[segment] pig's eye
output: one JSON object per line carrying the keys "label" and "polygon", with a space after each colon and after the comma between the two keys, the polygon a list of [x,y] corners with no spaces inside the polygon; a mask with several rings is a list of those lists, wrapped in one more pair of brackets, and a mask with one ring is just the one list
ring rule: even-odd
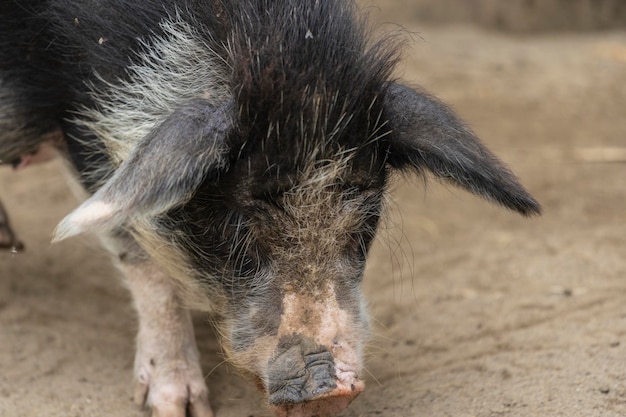
{"label": "pig's eye", "polygon": [[249,254],[242,254],[236,261],[235,267],[238,276],[245,277],[253,276],[258,269],[258,262]]}
{"label": "pig's eye", "polygon": [[353,238],[355,254],[357,257],[363,260],[365,259],[368,253],[372,243],[374,236],[374,232],[358,232],[353,234]]}
{"label": "pig's eye", "polygon": [[282,203],[284,194],[284,190],[276,190],[272,192],[266,192],[263,196],[262,201],[274,207],[278,208],[282,208]]}
{"label": "pig's eye", "polygon": [[267,266],[268,262],[267,256],[263,252],[261,247],[253,243],[249,243],[244,247],[238,248],[231,260],[231,264],[236,276],[244,278],[257,275],[259,271],[263,269]]}
{"label": "pig's eye", "polygon": [[378,221],[378,216],[368,216],[362,224],[360,228],[354,231],[350,234],[350,239],[345,251],[345,255],[349,263],[359,269],[364,268],[366,258],[376,233]]}
{"label": "pig's eye", "polygon": [[251,191],[251,196],[254,201],[262,206],[268,206],[276,208],[282,208],[282,203],[284,195],[286,190],[282,188],[273,187],[269,188],[254,190]]}

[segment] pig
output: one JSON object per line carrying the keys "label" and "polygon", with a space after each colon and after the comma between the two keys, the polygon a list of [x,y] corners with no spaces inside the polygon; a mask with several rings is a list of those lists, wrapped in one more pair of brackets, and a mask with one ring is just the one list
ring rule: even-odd
{"label": "pig", "polygon": [[450,108],[422,89],[405,85],[393,75],[407,37],[397,32],[374,39],[366,15],[350,0],[8,0],[2,3],[0,44],[0,159],[25,163],[44,146],[59,148],[90,197],[62,220],[55,231],[54,242],[87,232],[96,233],[115,260],[133,297],[139,320],[135,366],[134,401],[149,408],[153,416],[213,416],[189,312],[190,308],[210,313],[228,361],[262,390],[267,406],[278,416],[335,416],[364,390],[363,357],[369,326],[361,285],[366,259],[380,221],[394,172],[435,176],[528,217],[540,212],[539,204]]}

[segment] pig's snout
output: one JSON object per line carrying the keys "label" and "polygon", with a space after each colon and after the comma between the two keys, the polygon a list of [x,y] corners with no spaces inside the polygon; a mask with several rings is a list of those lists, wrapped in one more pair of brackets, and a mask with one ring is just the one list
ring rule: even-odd
{"label": "pig's snout", "polygon": [[350,403],[364,388],[363,382],[357,378],[355,370],[347,370],[344,364],[338,364],[330,351],[310,338],[294,334],[283,338],[269,362],[268,377],[268,401],[275,414],[280,417],[291,417],[334,416],[347,407]]}
{"label": "pig's snout", "polygon": [[273,360],[269,370],[270,383],[269,388],[269,402],[273,405],[296,403],[311,400],[332,390],[337,387],[335,366],[331,353],[326,350],[318,352],[302,352],[302,345],[296,345],[284,351]]}

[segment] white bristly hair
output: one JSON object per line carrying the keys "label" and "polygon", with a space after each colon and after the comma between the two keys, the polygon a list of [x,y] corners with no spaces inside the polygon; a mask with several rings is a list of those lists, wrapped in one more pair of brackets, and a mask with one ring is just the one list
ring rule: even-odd
{"label": "white bristly hair", "polygon": [[225,81],[227,69],[226,61],[218,55],[205,40],[207,35],[200,33],[198,29],[178,16],[174,17],[161,23],[164,35],[150,41],[142,40],[138,63],[131,65],[126,69],[130,79],[120,79],[116,82],[106,81],[96,74],[105,87],[99,88],[89,85],[96,106],[79,111],[75,121],[97,135],[103,141],[114,164],[117,165],[126,158],[140,140],[148,135],[150,131],[184,102],[196,98],[203,98],[219,104],[229,97],[230,93]]}

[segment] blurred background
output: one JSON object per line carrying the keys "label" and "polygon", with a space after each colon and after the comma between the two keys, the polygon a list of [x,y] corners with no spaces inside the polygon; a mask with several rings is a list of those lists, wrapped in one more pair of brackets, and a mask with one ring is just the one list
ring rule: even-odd
{"label": "blurred background", "polygon": [[471,23],[486,28],[526,33],[540,31],[567,30],[593,30],[626,27],[626,2],[622,0],[393,0],[380,2],[381,5],[388,2],[387,12],[395,12],[408,20],[438,24]]}

